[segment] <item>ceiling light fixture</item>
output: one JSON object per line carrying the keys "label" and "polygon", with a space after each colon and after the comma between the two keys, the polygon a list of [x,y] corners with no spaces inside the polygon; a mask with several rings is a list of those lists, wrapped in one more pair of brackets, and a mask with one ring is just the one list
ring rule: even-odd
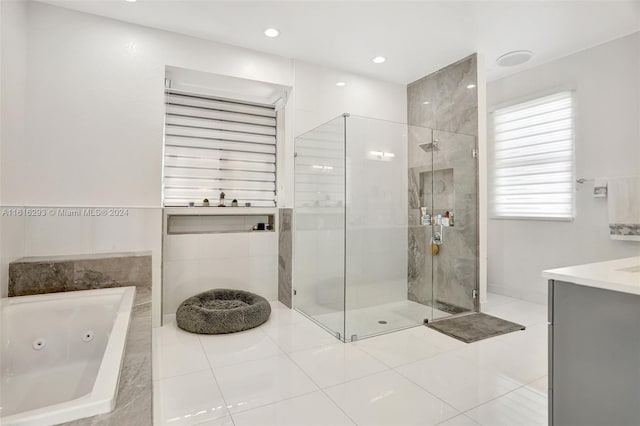
{"label": "ceiling light fixture", "polygon": [[423,104],[426,105],[430,104],[430,101],[424,101]]}
{"label": "ceiling light fixture", "polygon": [[468,89],[472,89],[476,87],[476,84],[470,84],[465,87]]}
{"label": "ceiling light fixture", "polygon": [[265,36],[272,38],[278,37],[280,35],[280,31],[278,29],[274,28],[269,28],[264,31]]}
{"label": "ceiling light fixture", "polygon": [[395,156],[395,154],[391,152],[377,151],[371,151],[368,153],[372,156],[384,158],[394,158]]}
{"label": "ceiling light fixture", "polygon": [[340,87],[344,87],[346,84],[345,82],[339,81],[340,82],[336,82],[336,86]]}
{"label": "ceiling light fixture", "polygon": [[497,64],[502,67],[508,67],[517,66],[529,61],[533,57],[533,52],[528,50],[518,50],[506,53],[497,58],[496,61]]}
{"label": "ceiling light fixture", "polygon": [[372,59],[372,61],[376,64],[381,64],[385,62],[386,61],[386,57],[382,56],[377,56]]}
{"label": "ceiling light fixture", "polygon": [[132,3],[138,1],[136,0],[124,0],[127,2],[131,2]]}

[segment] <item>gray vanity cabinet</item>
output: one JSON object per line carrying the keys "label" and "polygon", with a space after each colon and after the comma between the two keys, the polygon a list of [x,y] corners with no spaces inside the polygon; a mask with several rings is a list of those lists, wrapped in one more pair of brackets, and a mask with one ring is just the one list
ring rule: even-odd
{"label": "gray vanity cabinet", "polygon": [[581,285],[550,279],[549,284],[549,425],[557,426],[640,426],[640,296],[611,290]]}

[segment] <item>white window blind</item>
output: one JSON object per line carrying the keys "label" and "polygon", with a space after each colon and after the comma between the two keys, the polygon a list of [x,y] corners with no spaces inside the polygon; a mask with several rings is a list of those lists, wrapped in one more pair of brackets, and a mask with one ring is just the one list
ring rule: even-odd
{"label": "white window blind", "polygon": [[220,192],[225,192],[227,205],[236,198],[241,206],[248,201],[254,206],[275,206],[276,186],[276,112],[273,106],[259,105],[170,91],[166,93],[165,143],[163,190],[164,206],[186,206],[191,200],[198,205],[204,198],[208,198],[213,206],[217,205]]}
{"label": "white window blind", "polygon": [[494,121],[493,178],[492,210],[495,217],[504,218],[571,219],[574,215],[574,109],[573,92],[565,91],[497,110],[493,114]]}

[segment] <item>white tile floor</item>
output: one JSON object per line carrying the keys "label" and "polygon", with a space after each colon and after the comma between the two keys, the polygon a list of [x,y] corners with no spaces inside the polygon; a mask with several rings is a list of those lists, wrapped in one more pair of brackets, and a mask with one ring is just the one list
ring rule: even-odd
{"label": "white tile floor", "polygon": [[[344,332],[348,339],[353,335],[363,338],[405,328],[413,327],[423,323],[424,319],[432,320],[434,318],[449,317],[448,313],[408,300],[370,307],[348,310],[346,315],[347,327],[344,327],[345,315],[341,312],[331,312],[313,315],[313,319],[330,330]],[[379,323],[381,319],[385,323]]]}
{"label": "white tile floor", "polygon": [[545,425],[547,420],[546,376],[547,372],[546,307],[498,295],[491,295],[485,312],[527,325],[527,330],[469,344],[465,344],[422,326],[345,344],[339,342],[308,319],[276,302],[270,320],[259,328],[230,335],[198,336],[178,330],[171,316],[162,328],[154,329],[154,416],[156,425],[323,425],[445,425],[454,426]]}

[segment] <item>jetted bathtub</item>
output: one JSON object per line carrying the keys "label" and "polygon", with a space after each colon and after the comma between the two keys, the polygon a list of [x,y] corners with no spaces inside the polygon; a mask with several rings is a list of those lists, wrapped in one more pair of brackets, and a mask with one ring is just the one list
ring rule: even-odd
{"label": "jetted bathtub", "polygon": [[1,299],[0,400],[0,422],[3,426],[16,425],[51,425],[109,412],[115,407],[120,371],[124,355],[126,338],[135,294],[135,287],[113,288],[5,298]]}

